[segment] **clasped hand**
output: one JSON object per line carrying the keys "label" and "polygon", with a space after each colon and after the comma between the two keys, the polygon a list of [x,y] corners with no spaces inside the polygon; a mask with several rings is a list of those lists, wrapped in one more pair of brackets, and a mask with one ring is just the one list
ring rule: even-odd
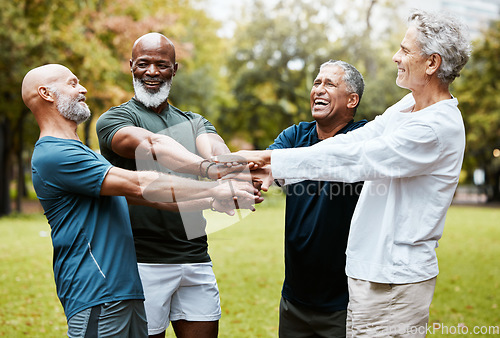
{"label": "clasped hand", "polygon": [[223,164],[229,168],[234,168],[243,165],[247,166],[250,171],[242,172],[236,174],[233,172],[224,177],[229,178],[251,180],[256,188],[267,192],[273,181],[272,173],[270,164],[271,150],[265,150],[263,151],[240,151],[230,154],[228,154],[215,156],[211,159],[215,162]]}

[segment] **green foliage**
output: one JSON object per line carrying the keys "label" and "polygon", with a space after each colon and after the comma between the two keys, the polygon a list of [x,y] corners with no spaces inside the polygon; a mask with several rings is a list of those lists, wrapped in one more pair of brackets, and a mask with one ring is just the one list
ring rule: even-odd
{"label": "green foliage", "polygon": [[[277,335],[279,299],[284,273],[283,252],[284,208],[283,200],[277,195],[272,195],[273,205],[265,203],[257,206],[257,211],[232,226],[209,235],[210,252],[221,295],[222,317],[220,323],[220,337],[264,337]],[[447,326],[467,325],[471,333],[475,326],[498,326],[500,322],[500,268],[497,263],[500,252],[500,229],[498,225],[500,208],[453,207],[449,210],[443,237],[437,250],[440,268],[435,295],[430,310],[430,323],[440,323]],[[50,231],[44,216],[40,215],[19,215],[0,219],[0,257],[2,264],[0,270],[0,336],[17,337],[22,335],[38,337],[64,337],[66,332],[65,317],[56,295],[52,271],[50,237],[46,237]],[[217,214],[208,214],[208,222],[217,221]],[[436,332],[435,337],[457,337]],[[168,337],[174,337],[170,328]],[[489,335],[475,335],[475,337],[485,337]]]}
{"label": "green foliage", "polygon": [[[294,123],[311,120],[309,97],[312,83],[322,63],[331,59],[344,60],[356,66],[365,77],[366,91],[359,110],[359,118],[371,119],[382,112],[402,96],[401,91],[395,86],[395,67],[392,63],[391,56],[397,49],[387,51],[387,46],[380,43],[376,44],[370,35],[370,27],[361,25],[350,27],[350,22],[363,22],[370,19],[370,11],[362,4],[356,3],[340,12],[330,1],[307,2],[300,0],[282,0],[270,11],[262,1],[256,1],[253,6],[245,9],[245,17],[240,20],[233,40],[233,46],[227,64],[232,91],[235,100],[231,105],[223,108],[223,115],[216,121],[224,136],[238,136],[248,141],[256,148],[265,148],[270,144],[280,131]],[[391,31],[379,33],[378,39],[390,38]],[[392,8],[382,7],[390,13]]]}
{"label": "green foliage", "polygon": [[[460,108],[463,114],[467,133],[467,142],[465,166],[469,172],[478,167],[485,168],[491,179],[495,169],[490,166],[494,163],[493,148],[500,148],[500,97],[498,93],[500,86],[500,35],[500,21],[492,24],[490,28],[486,31],[482,39],[475,42],[471,58],[454,87],[456,95],[460,103]],[[497,164],[496,170],[500,169]]]}
{"label": "green foliage", "polygon": [[[83,140],[95,149],[98,143],[94,129],[96,118],[110,107],[128,100],[133,94],[129,62],[132,45],[136,38],[150,31],[161,32],[170,38],[176,46],[179,68],[170,97],[171,102],[182,109],[198,112],[210,119],[234,151],[243,147],[266,148],[282,129],[299,122],[311,120],[309,98],[311,85],[320,65],[329,59],[340,59],[355,65],[365,77],[366,88],[356,118],[370,120],[408,93],[395,85],[396,67],[391,58],[398,48],[406,28],[403,23],[393,19],[388,27],[382,29],[376,20],[380,16],[397,18],[395,10],[397,3],[391,0],[356,1],[345,3],[328,1],[280,0],[272,7],[263,0],[249,2],[238,17],[234,38],[222,38],[216,35],[221,23],[210,18],[195,5],[202,0],[113,0],[85,0],[70,2],[59,0],[15,0],[0,2],[0,177],[0,197],[7,191],[11,174],[20,159],[27,162],[38,133],[35,120],[22,103],[20,92],[21,81],[29,69],[47,63],[62,63],[72,70],[88,90],[87,102],[95,115],[79,131]],[[467,147],[465,167],[470,172],[478,166],[487,168],[490,177],[500,168],[492,162],[492,149],[500,145],[500,99],[496,92],[498,88],[500,24],[496,23],[485,33],[484,40],[478,40],[471,60],[454,86],[454,93],[459,99],[467,129]]]}
{"label": "green foliage", "polygon": [[[200,73],[202,61],[209,59],[205,64],[206,68],[202,74],[198,73],[199,77],[215,72],[216,54],[209,46],[213,40],[213,48],[221,50],[216,33],[219,24],[209,18],[200,10],[192,9],[190,0],[167,1],[137,1],[127,0],[115,1],[95,0],[68,2],[60,0],[29,1],[10,1],[0,3],[0,39],[2,43],[0,54],[0,116],[15,120],[25,108],[20,97],[21,81],[28,70],[47,63],[60,63],[65,65],[77,75],[88,91],[88,105],[98,115],[111,106],[120,104],[132,97],[132,84],[129,67],[129,60],[133,42],[140,36],[151,31],[157,31],[163,33],[172,39],[177,47],[179,60],[187,60],[187,69],[194,73],[194,67]],[[180,93],[177,102],[188,101]]]}
{"label": "green foliage", "polygon": [[[184,108],[210,115],[212,111],[217,111],[217,92],[222,88],[218,80],[220,64],[217,57],[224,49],[216,33],[219,24],[206,16],[204,12],[192,8],[192,0],[163,1],[107,0],[89,0],[70,2],[59,0],[18,0],[0,2],[0,108],[0,215],[8,213],[9,205],[8,191],[14,166],[22,167],[20,162],[28,161],[30,151],[24,152],[24,142],[32,149],[38,135],[38,129],[35,121],[23,103],[21,96],[21,83],[26,73],[31,69],[47,63],[61,63],[73,71],[88,90],[87,103],[94,113],[93,118],[78,129],[82,140],[94,149],[98,144],[94,128],[97,117],[111,106],[120,104],[129,99],[133,94],[129,63],[132,45],[139,36],[152,31],[160,32],[171,38],[177,48],[177,55],[181,65],[181,71],[176,82],[180,90],[172,95],[172,100]],[[202,81],[207,85],[203,86],[192,85]],[[15,157],[21,153],[24,157]]]}

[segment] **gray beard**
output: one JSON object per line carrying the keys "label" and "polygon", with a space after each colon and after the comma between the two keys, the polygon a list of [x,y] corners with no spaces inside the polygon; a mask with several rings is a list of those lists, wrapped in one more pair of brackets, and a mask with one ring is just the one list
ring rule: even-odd
{"label": "gray beard", "polygon": [[85,95],[80,94],[77,98],[73,99],[69,96],[63,95],[57,90],[52,90],[56,96],[58,101],[56,107],[60,114],[67,119],[73,121],[77,123],[77,125],[82,123],[88,119],[91,115],[90,109],[85,102],[83,106],[79,101]]}
{"label": "gray beard", "polygon": [[172,79],[164,82],[156,93],[152,93],[146,89],[142,82],[134,77],[133,82],[134,89],[135,93],[135,98],[144,105],[149,108],[156,108],[166,101],[167,101],[171,87],[172,83]]}

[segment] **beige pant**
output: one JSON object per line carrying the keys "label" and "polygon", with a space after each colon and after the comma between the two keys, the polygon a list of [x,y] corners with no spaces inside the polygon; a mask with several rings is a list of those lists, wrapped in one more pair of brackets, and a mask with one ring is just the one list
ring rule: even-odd
{"label": "beige pant", "polygon": [[368,337],[372,338],[381,337],[425,337],[427,329],[429,314],[429,309],[433,296],[436,282],[436,278],[417,283],[403,284],[381,284],[350,278],[348,282],[349,290],[349,301],[347,317],[347,337]]}

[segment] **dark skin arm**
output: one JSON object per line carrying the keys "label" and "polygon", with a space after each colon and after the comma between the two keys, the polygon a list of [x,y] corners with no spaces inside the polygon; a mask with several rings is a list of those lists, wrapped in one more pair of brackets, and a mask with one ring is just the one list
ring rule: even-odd
{"label": "dark skin arm", "polygon": [[189,151],[183,146],[172,138],[166,135],[156,134],[139,127],[124,127],[117,131],[113,137],[111,145],[113,152],[123,157],[133,159],[155,159],[163,166],[177,172],[187,173],[205,177],[208,173],[208,177],[214,179],[220,178],[231,172],[245,169],[244,165],[237,167],[229,168],[223,165],[211,165],[207,172],[210,162],[203,160],[205,158],[229,152],[229,150],[220,136],[216,134],[203,134],[197,137],[196,144],[201,157]]}

